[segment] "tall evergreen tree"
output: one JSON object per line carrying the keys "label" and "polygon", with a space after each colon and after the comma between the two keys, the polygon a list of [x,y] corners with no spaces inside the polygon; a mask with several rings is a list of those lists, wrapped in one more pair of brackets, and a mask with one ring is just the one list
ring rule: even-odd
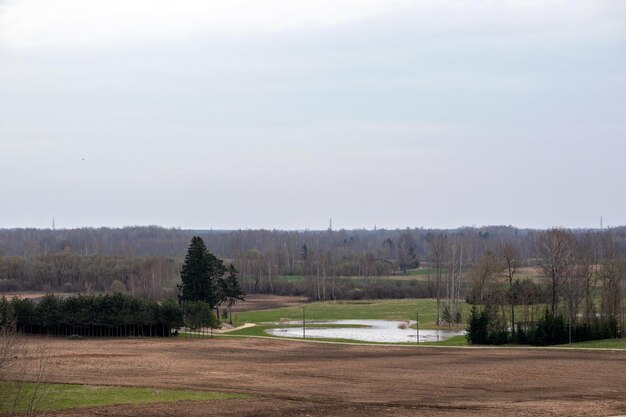
{"label": "tall evergreen tree", "polygon": [[213,308],[217,302],[215,283],[215,257],[208,252],[203,240],[200,237],[196,236],[192,238],[181,272],[181,279],[182,283],[178,286],[180,302],[197,301],[202,301],[208,303]]}

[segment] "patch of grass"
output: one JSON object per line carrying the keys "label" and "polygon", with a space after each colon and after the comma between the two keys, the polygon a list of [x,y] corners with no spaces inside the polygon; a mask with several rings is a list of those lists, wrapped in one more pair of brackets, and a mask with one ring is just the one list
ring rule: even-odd
{"label": "patch of grass", "polygon": [[600,348],[609,349],[626,349],[626,339],[603,339],[605,340],[600,340],[581,342],[569,344],[558,345],[553,347],[566,348],[583,348],[596,349]]}
{"label": "patch of grass", "polygon": [[[406,320],[415,320],[417,310],[419,311],[420,323],[424,325],[436,322],[436,301],[432,299],[404,299],[402,300],[378,300],[356,301],[319,302],[304,304],[307,320],[328,320],[361,319]],[[238,319],[240,324],[247,322],[255,323],[278,322],[282,319],[302,320],[302,306],[294,306],[275,309],[244,312],[240,313]]]}
{"label": "patch of grass", "polygon": [[411,269],[407,270],[407,275],[416,276],[429,276],[427,275],[435,276],[436,274],[436,269],[434,268],[418,268],[416,269]]}
{"label": "patch of grass", "polygon": [[[97,386],[66,384],[46,384],[43,389],[43,393],[37,405],[37,411],[52,411],[73,408],[96,407],[120,404],[141,404],[180,401],[202,401],[241,398],[248,398],[245,395],[197,391],[129,387]],[[34,387],[33,383],[22,383],[23,400],[18,402],[16,411],[21,412],[27,411],[28,407],[27,399],[31,397]],[[0,382],[0,392],[7,393],[14,389],[18,383],[12,382]],[[11,411],[12,405],[2,401],[0,405],[0,413]]]}
{"label": "patch of grass", "polygon": [[422,345],[429,346],[468,346],[469,344],[465,336],[463,334],[458,336],[454,336],[446,340],[441,341],[429,342],[421,343]]}
{"label": "patch of grass", "polygon": [[298,283],[304,280],[304,277],[299,275],[278,275],[272,278],[275,281],[281,282]]}
{"label": "patch of grass", "polygon": [[[301,325],[258,325],[242,329],[226,333],[223,335],[244,336],[256,336],[279,337],[265,332],[268,330],[278,328],[301,328]],[[366,325],[350,324],[307,324],[305,329],[320,328],[364,328],[371,327]],[[327,338],[322,340],[328,340]]]}

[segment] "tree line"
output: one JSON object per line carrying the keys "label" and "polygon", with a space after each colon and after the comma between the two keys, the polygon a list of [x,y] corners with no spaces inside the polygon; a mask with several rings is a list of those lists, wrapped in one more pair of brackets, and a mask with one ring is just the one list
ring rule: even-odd
{"label": "tree line", "polygon": [[[186,321],[181,306],[175,300],[167,300],[161,303],[154,301],[140,299],[118,293],[110,295],[96,295],[92,294],[63,297],[48,294],[36,302],[29,299],[22,299],[15,297],[8,301],[6,297],[0,298],[0,317],[5,317],[5,320],[14,319],[16,330],[23,333],[66,336],[75,335],[89,337],[122,337],[133,336],[170,337],[173,329],[182,327]],[[9,323],[2,323],[5,327]]]}
{"label": "tree line", "polygon": [[205,328],[214,328],[220,321],[220,306],[228,307],[223,316],[232,322],[231,308],[234,304],[245,299],[245,294],[240,287],[237,277],[238,272],[233,265],[226,266],[223,261],[208,251],[201,237],[193,237],[181,270],[181,283],[178,287],[178,303],[171,298],[160,303],[153,300],[146,300],[119,293],[111,294],[90,294],[64,297],[47,294],[36,302],[15,297],[9,301],[4,296],[0,300],[0,327],[7,327],[9,318],[15,319],[14,325],[17,331],[32,334],[73,335],[95,337],[154,336],[169,337],[173,330],[183,327],[196,331],[201,331]]}
{"label": "tree line", "polygon": [[625,305],[626,259],[618,241],[609,232],[577,234],[561,229],[551,229],[542,234],[537,243],[537,264],[541,269],[545,283],[540,293],[528,294],[528,283],[531,279],[522,277],[521,270],[523,260],[516,247],[505,242],[492,250],[486,251],[469,270],[469,290],[467,296],[468,302],[475,304],[469,321],[468,338],[472,343],[495,344],[514,342],[544,345],[616,337],[622,337],[625,329]]}
{"label": "tree line", "polygon": [[[165,298],[174,296],[189,239],[197,234],[217,257],[238,266],[241,287],[247,293],[266,293],[284,295],[302,295],[314,300],[378,298],[429,297],[438,299],[438,322],[458,321],[464,299],[483,301],[490,298],[503,297],[502,292],[492,291],[495,281],[506,281],[513,290],[505,292],[523,305],[543,303],[547,297],[560,293],[562,269],[557,264],[552,272],[544,269],[543,239],[549,231],[494,226],[484,228],[375,230],[283,231],[275,230],[195,231],[152,227],[115,229],[40,230],[22,229],[0,230],[0,289],[62,290],[115,292],[119,291],[146,298]],[[592,255],[598,257],[601,253],[597,248],[601,236],[608,236],[613,243],[616,257],[623,257],[626,252],[626,227],[605,230],[561,230],[575,240],[595,241]],[[501,268],[507,247],[516,251],[517,271],[511,275]],[[533,267],[544,270],[548,280],[529,279],[521,269]],[[431,271],[426,277],[403,276],[420,265]],[[622,284],[614,280],[596,280],[596,285],[616,288]],[[400,278],[393,282],[378,277]],[[589,284],[590,293],[596,290]]]}
{"label": "tree line", "polygon": [[147,299],[162,299],[175,296],[175,287],[179,279],[180,261],[160,256],[140,257],[124,257],[119,255],[97,254],[82,255],[67,248],[59,252],[39,254],[30,257],[16,256],[0,256],[0,292],[21,291],[88,292],[117,292]]}

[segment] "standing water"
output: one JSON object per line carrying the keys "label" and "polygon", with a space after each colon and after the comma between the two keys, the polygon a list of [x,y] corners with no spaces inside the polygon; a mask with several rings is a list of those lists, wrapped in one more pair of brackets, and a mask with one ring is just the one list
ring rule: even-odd
{"label": "standing water", "polygon": [[[348,339],[358,341],[389,343],[416,342],[416,330],[408,327],[406,321],[376,320],[338,320],[336,321],[322,321],[308,322],[307,324],[357,325],[368,326],[360,328],[324,328],[316,327],[306,328],[306,338]],[[466,331],[452,330],[425,330],[419,329],[419,335],[420,343],[446,340],[454,336],[464,335]],[[297,328],[278,328],[267,330],[268,333],[277,336],[295,338],[302,338],[302,328]],[[302,324],[297,322],[293,322],[289,324]]]}

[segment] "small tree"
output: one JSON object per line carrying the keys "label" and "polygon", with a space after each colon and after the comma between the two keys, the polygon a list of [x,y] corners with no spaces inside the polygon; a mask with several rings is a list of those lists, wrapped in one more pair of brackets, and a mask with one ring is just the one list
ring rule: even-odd
{"label": "small tree", "polygon": [[179,305],[174,300],[168,299],[162,303],[160,311],[161,313],[160,319],[164,327],[163,332],[163,336],[170,336],[171,329],[180,327],[184,324],[182,311]]}
{"label": "small tree", "polygon": [[225,300],[227,304],[229,311],[229,321],[232,325],[232,306],[239,301],[245,301],[245,295],[246,295],[240,286],[237,276],[238,272],[232,264],[228,269],[228,276],[223,280],[224,284],[224,288]]}
{"label": "small tree", "polygon": [[468,323],[466,337],[469,343],[474,344],[486,344],[488,339],[488,326],[489,322],[487,313],[479,311],[477,306],[473,305],[470,311],[470,317]]}
{"label": "small tree", "polygon": [[511,327],[512,336],[515,337],[515,304],[516,300],[514,286],[514,277],[520,267],[521,261],[517,248],[513,245],[509,243],[503,243],[500,248],[500,251],[508,281],[509,286],[508,291],[508,295],[510,307]]}
{"label": "small tree", "polygon": [[209,304],[201,301],[189,301],[183,303],[182,307],[183,311],[184,324],[191,329],[196,330],[208,327],[215,328],[217,324],[217,320],[214,315],[213,310]]}
{"label": "small tree", "polygon": [[560,288],[570,272],[571,265],[574,252],[574,241],[570,232],[559,229],[550,229],[541,235],[539,241],[539,250],[543,261],[542,263],[544,274],[550,278],[551,282],[551,313],[553,318],[557,318],[557,309],[560,297]]}

